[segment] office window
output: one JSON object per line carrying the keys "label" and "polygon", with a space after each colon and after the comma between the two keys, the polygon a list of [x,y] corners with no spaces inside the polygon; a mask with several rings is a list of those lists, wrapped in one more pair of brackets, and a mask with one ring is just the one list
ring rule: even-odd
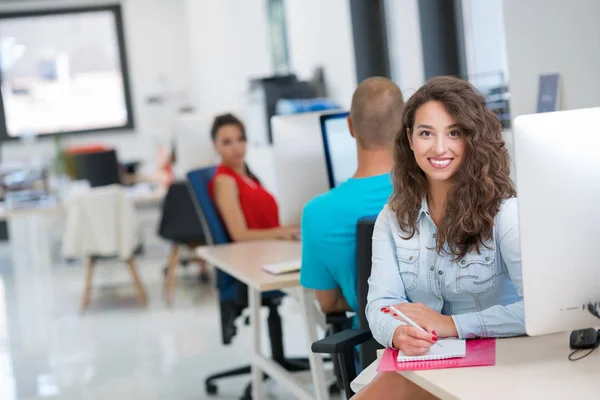
{"label": "office window", "polygon": [[268,0],[267,6],[268,10],[269,30],[271,53],[273,66],[273,71],[277,74],[287,74],[289,71],[289,62],[287,38],[285,12],[283,0]]}
{"label": "office window", "polygon": [[484,1],[470,0],[461,1],[468,80],[486,96],[489,108],[496,112],[504,127],[509,127],[511,118],[510,108],[509,78],[504,26],[502,0],[488,0]]}
{"label": "office window", "polygon": [[102,7],[0,14],[0,65],[3,120],[0,129],[4,140],[30,134],[43,135],[116,129],[133,128],[133,119],[125,53],[121,13],[119,6]]}

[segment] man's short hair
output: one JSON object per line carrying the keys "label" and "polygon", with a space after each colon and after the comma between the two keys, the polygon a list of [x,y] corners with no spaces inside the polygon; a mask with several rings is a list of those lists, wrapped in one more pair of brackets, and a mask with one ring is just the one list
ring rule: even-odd
{"label": "man's short hair", "polygon": [[355,136],[361,146],[367,150],[378,150],[388,148],[392,145],[395,136],[401,128],[401,109],[404,103],[402,94],[398,86],[391,80],[381,77],[372,77],[362,81],[353,94],[350,115]]}

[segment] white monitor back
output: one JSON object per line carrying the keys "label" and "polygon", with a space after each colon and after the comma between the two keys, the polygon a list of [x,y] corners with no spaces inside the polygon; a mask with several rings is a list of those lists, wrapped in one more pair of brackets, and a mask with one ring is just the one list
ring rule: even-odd
{"label": "white monitor back", "polygon": [[600,300],[600,259],[596,253],[600,243],[600,108],[520,116],[514,120],[514,140],[519,211],[525,320],[526,330],[530,336],[591,327],[600,325],[600,321],[590,315],[585,306]]}
{"label": "white monitor back", "polygon": [[342,112],[320,117],[322,136],[326,160],[328,166],[329,182],[331,188],[338,186],[352,177],[356,172],[358,165],[357,145],[355,139],[350,132],[347,119],[349,112]]}
{"label": "white monitor back", "polygon": [[192,170],[218,164],[218,157],[214,149],[210,135],[210,130],[212,122],[212,118],[195,113],[186,113],[184,114],[178,114],[173,121],[173,133],[175,145],[175,155],[176,159],[175,166],[176,176],[181,179],[185,178],[186,173]]}
{"label": "white monitor back", "polygon": [[248,166],[256,177],[258,177],[263,187],[277,198],[278,196],[278,190],[276,184],[276,172],[273,148],[269,145],[260,145],[248,142],[247,146],[246,161]]}
{"label": "white monitor back", "polygon": [[277,198],[280,210],[280,220],[283,225],[296,224],[300,223],[302,209],[307,202],[314,197],[327,191],[329,186],[319,118],[322,113],[318,112],[277,116],[271,117],[271,122],[273,137],[273,150],[276,176]]}

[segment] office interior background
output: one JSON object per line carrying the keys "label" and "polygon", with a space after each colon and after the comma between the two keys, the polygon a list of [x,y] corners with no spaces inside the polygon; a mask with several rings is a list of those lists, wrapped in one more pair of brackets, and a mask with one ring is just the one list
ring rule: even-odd
{"label": "office interior background", "polygon": [[[456,74],[479,88],[502,121],[505,139],[511,152],[511,121],[518,116],[536,113],[541,74],[558,74],[560,81],[559,110],[600,106],[600,84],[595,67],[600,64],[600,3],[595,0],[249,0],[14,0],[0,3],[0,43],[3,103],[0,128],[0,174],[4,178],[0,254],[0,399],[208,399],[203,379],[212,373],[249,363],[250,328],[241,317],[236,323],[237,334],[230,345],[222,344],[214,270],[210,267],[211,283],[200,282],[193,251],[183,246],[180,258],[192,258],[185,268],[179,268],[171,294],[165,295],[165,277],[173,242],[160,236],[165,186],[158,165],[164,154],[175,154],[174,175],[181,180],[189,170],[218,162],[208,135],[213,116],[232,111],[248,125],[248,165],[280,202],[282,217],[295,221],[301,203],[285,182],[293,182],[298,169],[285,162],[294,141],[277,143],[270,116],[297,113],[305,103],[347,112],[356,85],[369,76],[387,76],[397,83],[406,99],[431,77]],[[33,216],[27,213],[18,175],[43,174],[48,210],[66,189],[65,171],[55,166],[65,152],[92,146],[114,150],[133,183],[127,187],[135,200],[137,250],[133,268],[112,257],[98,259],[89,304],[83,313],[80,306],[85,280],[85,260],[63,256],[68,210]],[[299,302],[286,296],[281,307],[286,355],[306,357],[308,351]],[[267,83],[283,78],[305,83],[311,90],[298,101],[268,106]],[[239,398],[249,380],[248,374],[221,382],[215,398]],[[307,125],[307,155],[323,147],[318,123]],[[272,381],[266,383],[270,398],[296,398]],[[148,304],[133,283],[129,268],[137,270]],[[68,94],[59,86],[65,82],[82,90]],[[67,21],[34,20],[59,15],[73,17]],[[326,190],[326,173],[314,178]],[[263,348],[269,349],[267,334],[263,336]],[[11,218],[21,218],[11,228]]]}

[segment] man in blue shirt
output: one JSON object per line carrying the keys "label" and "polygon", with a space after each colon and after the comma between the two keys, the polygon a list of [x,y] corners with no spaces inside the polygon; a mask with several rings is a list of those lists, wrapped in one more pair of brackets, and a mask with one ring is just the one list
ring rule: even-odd
{"label": "man in blue shirt", "polygon": [[390,172],[393,166],[393,139],[402,125],[400,113],[403,102],[402,93],[395,83],[386,78],[374,77],[363,81],[354,92],[348,123],[350,133],[356,140],[358,159],[358,167],[353,177],[328,192],[314,198],[303,209],[301,225],[302,237],[302,261],[300,282],[304,287],[315,289],[317,298],[324,313],[347,311],[357,311],[356,274],[356,232],[358,220],[363,217],[377,215],[386,203],[392,192]]}

